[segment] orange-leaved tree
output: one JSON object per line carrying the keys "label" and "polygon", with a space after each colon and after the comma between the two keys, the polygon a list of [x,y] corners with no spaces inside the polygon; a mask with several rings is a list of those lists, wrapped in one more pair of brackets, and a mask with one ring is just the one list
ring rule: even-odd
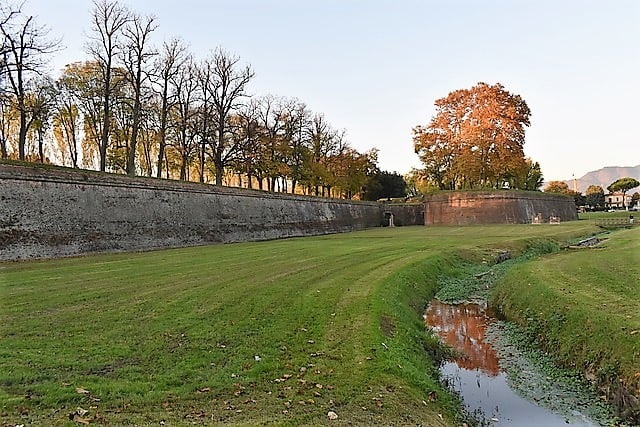
{"label": "orange-leaved tree", "polygon": [[563,181],[551,181],[549,182],[548,182],[544,190],[545,192],[550,193],[569,194],[571,191],[567,183]]}
{"label": "orange-leaved tree", "polygon": [[513,179],[526,167],[523,147],[525,140],[525,127],[530,125],[530,109],[521,96],[509,93],[501,84],[490,85],[481,82],[470,89],[462,89],[451,92],[447,97],[436,100],[436,113],[427,126],[416,126],[413,130],[414,147],[425,167],[425,173],[442,189],[500,188],[507,182],[517,182]]}

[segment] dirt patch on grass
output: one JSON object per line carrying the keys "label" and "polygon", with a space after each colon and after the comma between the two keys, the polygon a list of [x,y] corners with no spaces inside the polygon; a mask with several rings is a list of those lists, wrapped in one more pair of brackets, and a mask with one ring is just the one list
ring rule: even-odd
{"label": "dirt patch on grass", "polygon": [[394,336],[395,334],[395,324],[393,319],[389,316],[383,315],[380,324],[382,332],[385,337],[390,338]]}

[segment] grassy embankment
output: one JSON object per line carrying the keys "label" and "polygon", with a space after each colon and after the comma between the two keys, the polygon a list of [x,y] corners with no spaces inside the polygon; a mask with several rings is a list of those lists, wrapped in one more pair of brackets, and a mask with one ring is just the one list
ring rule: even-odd
{"label": "grassy embankment", "polygon": [[[514,266],[497,284],[492,293],[492,303],[509,319],[524,327],[531,340],[551,354],[561,365],[583,371],[602,387],[604,396],[622,409],[622,417],[633,423],[640,423],[640,352],[640,226],[632,229],[620,230],[604,236],[605,241],[598,246],[586,249],[568,250]],[[588,222],[604,217],[611,217],[611,213],[586,215]],[[614,214],[628,217],[628,213]]]}
{"label": "grassy embankment", "polygon": [[585,221],[552,226],[415,227],[370,230],[351,234],[137,253],[94,256],[56,260],[0,264],[0,424],[75,424],[69,420],[118,424],[217,422],[241,424],[327,424],[327,411],[335,411],[339,417],[334,423],[452,425],[457,405],[439,386],[431,356],[438,351],[435,341],[426,336],[420,314],[436,290],[437,277],[455,267],[456,255],[479,257],[495,248],[519,251],[538,238],[565,240],[592,233],[596,228]]}

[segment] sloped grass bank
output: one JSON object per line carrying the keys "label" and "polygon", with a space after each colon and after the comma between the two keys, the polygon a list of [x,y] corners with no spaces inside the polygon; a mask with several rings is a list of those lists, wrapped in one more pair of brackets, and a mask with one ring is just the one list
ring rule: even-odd
{"label": "sloped grass bank", "polygon": [[[456,407],[433,376],[433,362],[422,348],[424,329],[416,312],[407,313],[405,303],[420,305],[434,292],[434,267],[432,245],[418,229],[397,232],[382,230],[345,235],[128,254],[108,255],[1,265],[0,356],[0,424],[71,425],[84,421],[114,425],[181,424],[252,424],[317,425],[327,423],[329,410],[339,415],[334,423],[450,425]],[[383,325],[383,319],[393,319],[394,336],[388,339]]]}
{"label": "sloped grass bank", "polygon": [[569,250],[516,265],[497,283],[490,302],[508,319],[523,327],[531,340],[551,355],[561,365],[582,371],[602,389],[603,397],[618,406],[622,418],[634,424],[640,424],[640,296],[640,228],[613,232],[601,245],[587,249]]}
{"label": "sloped grass bank", "polygon": [[331,424],[382,425],[451,425],[456,423],[457,402],[437,384],[435,363],[442,349],[426,334],[422,318],[423,308],[436,291],[438,277],[455,267],[456,255],[489,252],[495,248],[526,247],[527,241],[543,238],[566,239],[590,233],[594,226],[578,222],[553,226],[415,227],[375,229],[350,234],[158,251],[0,264],[0,425],[75,425],[86,422],[114,425],[184,424],[287,425],[327,425],[330,410],[339,416]]}

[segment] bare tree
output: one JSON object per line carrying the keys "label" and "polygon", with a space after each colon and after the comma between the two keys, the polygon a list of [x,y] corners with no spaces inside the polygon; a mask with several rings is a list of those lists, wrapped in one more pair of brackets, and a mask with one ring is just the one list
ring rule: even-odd
{"label": "bare tree", "polygon": [[[8,56],[10,52],[10,45],[6,37],[2,37],[2,42],[0,45],[0,155],[3,159],[8,157],[7,142],[7,138],[9,131],[10,121],[8,117],[8,113],[12,98],[6,84],[6,79],[8,71]],[[11,28],[11,22],[15,16],[19,14],[19,10],[16,6],[6,3],[0,3],[0,28]]]}
{"label": "bare tree", "polygon": [[149,77],[144,69],[147,61],[157,53],[149,48],[149,40],[150,34],[158,27],[154,22],[155,18],[151,16],[145,18],[135,15],[124,28],[124,36],[127,40],[123,54],[123,61],[127,70],[127,77],[133,92],[132,119],[132,125],[130,141],[128,149],[128,155],[126,168],[127,174],[131,176],[135,175],[135,164],[138,136],[140,131],[142,111],[142,100],[144,87]]}
{"label": "bare tree", "polygon": [[171,90],[171,83],[176,77],[188,59],[187,49],[183,42],[178,39],[174,39],[167,43],[165,42],[159,57],[156,61],[154,68],[157,72],[154,77],[155,82],[160,99],[160,119],[158,133],[158,140],[157,175],[159,179],[162,175],[163,164],[167,143],[167,133],[169,121],[169,111],[175,105],[176,101],[175,91]]}
{"label": "bare tree", "polygon": [[253,78],[254,73],[249,66],[239,69],[239,57],[233,57],[228,53],[219,48],[213,52],[211,60],[213,75],[212,85],[208,89],[212,98],[216,129],[215,140],[212,144],[212,152],[216,175],[216,185],[221,185],[225,167],[233,161],[236,154],[238,146],[229,142],[227,124],[231,113],[238,108],[240,99],[246,95],[245,91],[247,83]]}
{"label": "bare tree", "polygon": [[297,183],[305,178],[307,174],[304,167],[305,161],[309,150],[307,146],[308,142],[305,129],[309,124],[311,114],[304,103],[294,98],[287,103],[285,113],[284,143],[286,144],[286,151],[284,154],[284,160],[286,163],[289,171],[291,182],[291,193],[295,193]]}
{"label": "bare tree", "polygon": [[[72,109],[67,111],[81,117],[83,139],[81,140],[82,150],[82,166],[93,168],[98,167],[100,160],[100,152],[103,121],[103,87],[101,83],[101,66],[94,61],[78,62],[66,65],[64,72],[58,80],[58,85],[65,99],[65,103]],[[74,120],[80,118],[74,116]]]}
{"label": "bare tree", "polygon": [[8,157],[7,141],[7,137],[9,134],[10,121],[7,114],[9,105],[8,98],[4,93],[0,93],[0,158],[5,159]]}
{"label": "bare tree", "polygon": [[153,176],[156,165],[158,134],[158,104],[152,101],[142,106],[142,109],[145,113],[143,118],[139,135],[140,155],[140,159],[139,164],[143,174],[149,177]]}
{"label": "bare tree", "polygon": [[236,164],[236,171],[240,174],[245,174],[247,179],[247,187],[252,189],[254,176],[258,180],[259,188],[262,189],[263,171],[263,164],[262,147],[260,140],[263,133],[263,129],[260,124],[260,105],[254,98],[239,109],[236,116],[238,125],[238,129],[234,136],[240,140],[241,147]]}
{"label": "bare tree", "polygon": [[328,160],[331,154],[343,138],[345,132],[339,132],[332,128],[325,118],[323,114],[316,113],[310,122],[307,131],[310,147],[310,184],[313,188],[316,196],[320,195],[320,188],[322,191],[322,196],[325,196],[326,185],[329,179]]}
{"label": "bare tree", "polygon": [[57,98],[57,110],[54,117],[54,134],[59,143],[62,152],[63,161],[65,157],[67,151],[73,168],[78,168],[79,164],[78,135],[80,127],[80,112],[77,104],[74,89],[68,86],[68,82],[64,75],[56,82]]}
{"label": "bare tree", "polygon": [[46,132],[50,127],[53,116],[57,93],[55,85],[52,79],[44,76],[43,78],[35,82],[33,92],[29,94],[27,102],[31,115],[30,121],[28,123],[28,127],[33,129],[37,135],[38,149],[38,159],[40,163],[44,163],[46,159],[44,148],[44,140]]}
{"label": "bare tree", "polygon": [[280,158],[280,152],[279,147],[282,140],[282,136],[284,129],[284,107],[287,101],[283,98],[270,95],[259,97],[260,110],[259,110],[261,125],[263,129],[262,142],[264,150],[264,166],[267,178],[268,191],[275,191],[275,185],[279,174]]}
{"label": "bare tree", "polygon": [[217,81],[215,78],[214,64],[209,60],[204,60],[197,68],[197,79],[200,95],[197,119],[197,131],[199,139],[198,155],[199,165],[199,181],[204,183],[206,161],[207,147],[211,145],[211,142],[214,137],[215,113],[213,100]]}
{"label": "bare tree", "polygon": [[[8,64],[8,55],[10,51],[7,37],[2,37],[2,43],[0,46],[0,158],[4,159],[8,157],[7,142],[7,137],[9,133],[9,126],[10,122],[7,115],[11,101],[11,97],[6,86],[6,78],[8,71],[7,62]],[[10,4],[0,3],[0,28],[8,28],[14,16],[18,14],[19,10]]]}
{"label": "bare tree", "polygon": [[27,132],[33,121],[32,114],[27,103],[28,92],[32,88],[30,84],[34,77],[44,74],[46,55],[56,52],[60,46],[60,41],[47,39],[49,31],[45,26],[39,26],[36,22],[34,16],[23,15],[18,8],[2,5],[0,9],[0,31],[3,37],[2,48],[2,59],[1,70],[3,79],[8,80],[8,92],[14,100],[19,117],[18,148],[19,159],[24,161]]}
{"label": "bare tree", "polygon": [[188,180],[188,168],[193,154],[196,149],[195,140],[195,125],[197,90],[197,82],[195,77],[197,70],[190,57],[188,62],[172,80],[172,85],[174,86],[176,101],[174,117],[172,117],[173,125],[171,128],[175,135],[171,144],[178,154],[180,158],[180,180]]}
{"label": "bare tree", "polygon": [[112,95],[114,88],[113,68],[117,55],[121,48],[120,40],[124,27],[130,20],[128,10],[117,1],[107,0],[95,0],[92,15],[92,34],[86,47],[88,52],[100,66],[103,90],[102,97],[102,118],[103,122],[99,149],[100,165],[100,170],[105,171],[106,167],[107,151],[110,137],[111,107]]}

